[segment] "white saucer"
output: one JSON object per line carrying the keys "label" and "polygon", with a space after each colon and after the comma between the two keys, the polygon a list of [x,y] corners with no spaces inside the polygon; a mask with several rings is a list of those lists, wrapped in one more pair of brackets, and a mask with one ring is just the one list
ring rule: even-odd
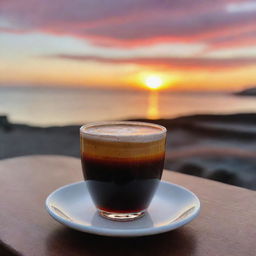
{"label": "white saucer", "polygon": [[88,191],[86,182],[82,181],[74,184],[67,185],[56,190],[47,197],[46,202],[46,206],[47,210],[52,217],[59,222],[71,228],[81,231],[105,236],[122,237],[145,236],[166,232],[180,227],[186,224],[195,218],[199,214],[200,208],[200,202],[196,195],[190,191],[180,186],[161,181],[161,182],[146,214],[142,218],[128,222],[118,222],[105,219],[99,215],[92,201]]}

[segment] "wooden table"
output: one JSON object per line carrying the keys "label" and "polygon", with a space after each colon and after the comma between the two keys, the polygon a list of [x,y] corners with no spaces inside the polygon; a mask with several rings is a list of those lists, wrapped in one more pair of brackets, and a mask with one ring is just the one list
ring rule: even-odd
{"label": "wooden table", "polygon": [[46,211],[44,205],[45,199],[49,193],[61,186],[69,183],[78,181],[82,179],[81,168],[79,159],[59,156],[33,156],[9,159],[0,161],[0,251],[0,255],[55,256],[90,255],[122,255],[126,256],[147,255],[175,255],[230,256],[256,255],[256,192],[220,183],[173,172],[165,171],[163,179],[182,185],[196,193],[202,202],[202,210],[200,216],[189,224],[179,229],[163,234],[148,237],[130,238],[116,238],[102,237],[83,233],[69,229],[53,220]]}

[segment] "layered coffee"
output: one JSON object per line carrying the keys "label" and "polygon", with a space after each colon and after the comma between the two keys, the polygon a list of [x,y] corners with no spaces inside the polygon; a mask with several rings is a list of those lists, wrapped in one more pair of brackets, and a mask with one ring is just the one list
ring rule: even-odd
{"label": "layered coffee", "polygon": [[164,164],[166,128],[157,125],[137,122],[115,122],[111,123],[102,123],[82,126],[80,130],[81,136],[81,155],[84,178],[87,182],[88,188],[96,207],[101,211],[109,213],[135,213],[142,212],[148,207],[161,178]]}

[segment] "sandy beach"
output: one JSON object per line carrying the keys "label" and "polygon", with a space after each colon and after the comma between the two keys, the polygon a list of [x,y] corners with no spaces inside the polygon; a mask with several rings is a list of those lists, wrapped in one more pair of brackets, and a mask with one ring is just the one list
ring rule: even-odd
{"label": "sandy beach", "polygon": [[[230,184],[256,190],[256,114],[247,114],[219,115],[200,115],[188,116],[172,119],[163,119],[155,120],[152,122],[164,125],[168,130],[167,148],[165,168],[172,170],[216,180]],[[80,125],[46,127],[46,128],[10,123],[5,117],[1,117],[0,122],[0,159],[8,158],[25,155],[46,154],[51,154],[73,156],[79,158],[79,129]],[[143,120],[142,121],[148,122],[149,120]]]}

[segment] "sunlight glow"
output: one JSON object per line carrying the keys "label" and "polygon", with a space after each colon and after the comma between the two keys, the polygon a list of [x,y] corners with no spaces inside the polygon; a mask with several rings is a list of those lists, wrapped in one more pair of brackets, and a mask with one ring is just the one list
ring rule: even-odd
{"label": "sunlight glow", "polygon": [[163,85],[163,81],[162,80],[159,76],[154,75],[150,75],[152,76],[148,76],[145,80],[145,83],[147,87],[153,90],[157,90],[159,88]]}
{"label": "sunlight glow", "polygon": [[134,73],[129,76],[127,76],[126,81],[133,86],[139,88],[137,87],[142,88],[147,90],[156,91],[164,90],[174,86],[179,82],[179,78],[177,74],[173,73],[172,74],[164,72],[160,72],[152,70],[146,70],[136,73]]}

